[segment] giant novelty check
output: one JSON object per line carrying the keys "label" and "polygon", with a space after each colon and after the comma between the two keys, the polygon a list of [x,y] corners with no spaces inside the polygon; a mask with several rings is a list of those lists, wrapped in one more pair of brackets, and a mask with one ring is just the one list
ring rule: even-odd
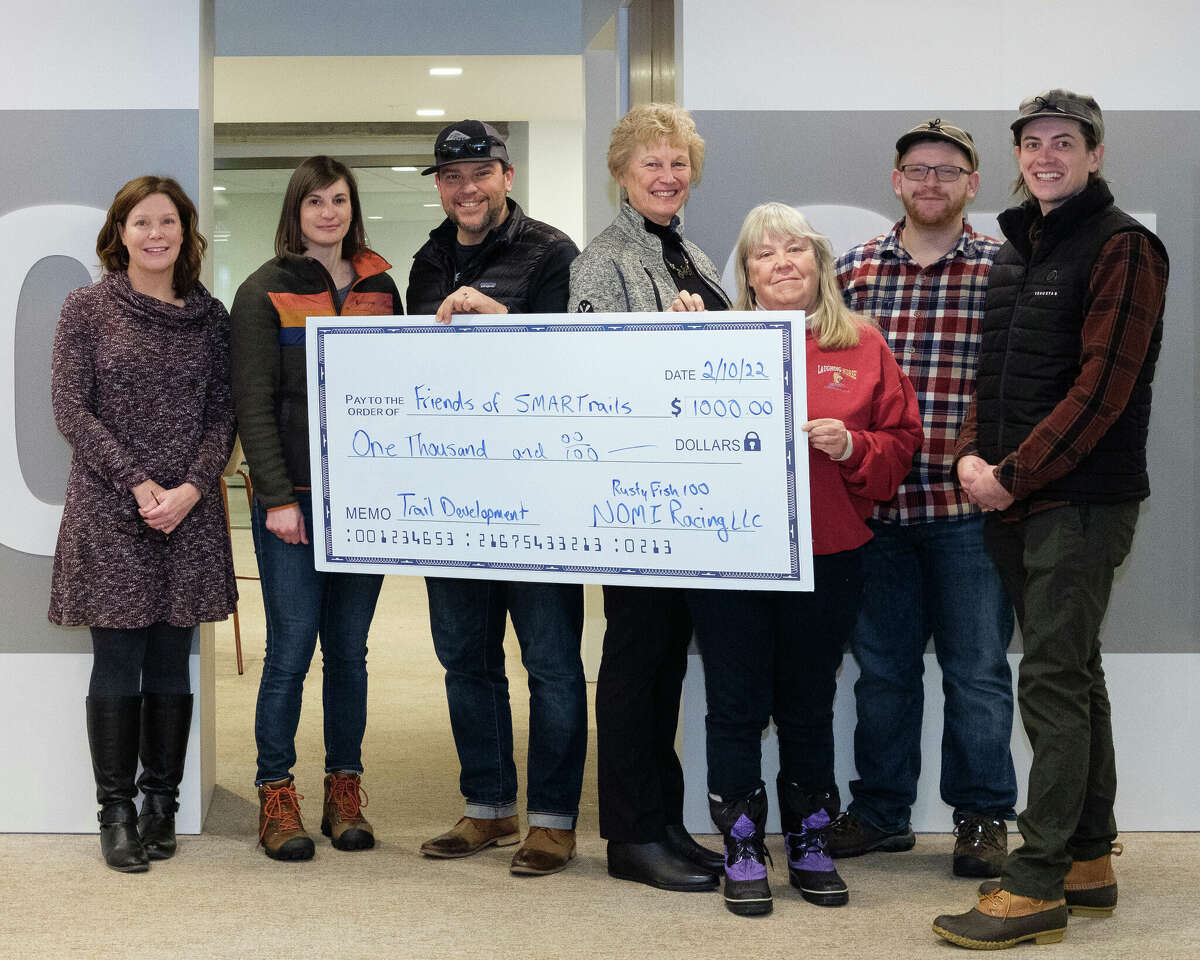
{"label": "giant novelty check", "polygon": [[718,322],[677,322],[642,314],[457,317],[451,327],[422,318],[308,318],[307,347],[316,565],[319,569],[519,580],[794,590],[812,589],[807,445],[800,427],[805,418],[804,346],[802,313],[724,313]]}

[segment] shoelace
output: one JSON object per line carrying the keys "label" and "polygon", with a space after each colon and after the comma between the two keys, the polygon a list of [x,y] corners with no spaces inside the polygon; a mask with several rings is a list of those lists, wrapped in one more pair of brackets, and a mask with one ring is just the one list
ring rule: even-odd
{"label": "shoelace", "polygon": [[789,860],[797,861],[812,852],[820,856],[826,855],[826,833],[831,829],[833,822],[824,827],[806,830],[801,833],[786,833],[786,842]]}
{"label": "shoelace", "polygon": [[839,836],[853,832],[853,826],[854,822],[847,811],[843,811],[827,826],[823,828],[823,832],[834,836]]}
{"label": "shoelace", "polygon": [[751,835],[745,838],[738,838],[730,837],[727,842],[731,848],[727,852],[727,863],[734,864],[746,859],[754,860],[760,863],[767,862],[773,867],[773,859],[763,843],[752,833]]}
{"label": "shoelace", "polygon": [[340,820],[353,820],[360,819],[361,808],[368,805],[369,799],[365,790],[361,785],[361,781],[353,777],[334,775],[330,785],[330,801],[336,806]]}
{"label": "shoelace", "polygon": [[990,818],[977,818],[971,817],[963,819],[956,824],[953,831],[955,836],[975,846],[983,844],[993,845],[998,843],[999,834],[1004,828],[1001,820]]}
{"label": "shoelace", "polygon": [[1008,916],[1012,903],[1010,895],[1000,887],[985,894],[980,894],[977,909],[988,915],[1004,918]]}
{"label": "shoelace", "polygon": [[278,821],[280,831],[285,832],[300,830],[302,826],[298,801],[305,798],[298,793],[293,783],[284,787],[276,788],[266,787],[266,797],[263,809],[265,816],[263,826],[260,832],[260,842],[264,836],[273,819]]}

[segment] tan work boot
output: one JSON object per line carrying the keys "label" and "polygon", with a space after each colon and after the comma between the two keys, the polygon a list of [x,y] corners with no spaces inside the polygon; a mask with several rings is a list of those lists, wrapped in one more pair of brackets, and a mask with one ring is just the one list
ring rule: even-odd
{"label": "tan work boot", "polygon": [[470,856],[489,846],[510,846],[520,841],[517,817],[513,816],[495,819],[483,819],[463,816],[451,830],[422,844],[419,851],[425,856],[450,859]]}
{"label": "tan work boot", "polygon": [[999,888],[980,896],[977,906],[963,914],[938,916],[933,923],[933,932],[954,944],[973,949],[998,949],[1010,947],[1024,941],[1032,940],[1037,944],[1057,943],[1062,940],[1067,927],[1068,913],[1065,899],[1047,900],[1024,897]]}
{"label": "tan work boot", "polygon": [[527,837],[513,858],[510,869],[511,873],[518,875],[545,875],[561,871],[575,855],[575,831],[535,826],[531,826]]}
{"label": "tan work boot", "polygon": [[289,777],[278,781],[263,784],[258,789],[260,805],[260,841],[268,857],[278,860],[310,860],[314,854],[314,843],[305,831],[301,820],[299,800],[304,798],[296,792],[293,779]]}
{"label": "tan work boot", "polygon": [[361,808],[369,803],[366,791],[362,788],[359,773],[336,771],[326,775],[324,783],[324,800],[321,833],[330,838],[333,848],[344,851],[368,850],[374,846],[375,840],[371,824],[361,815]]}
{"label": "tan work boot", "polygon": [[1118,890],[1111,857],[1121,855],[1124,845],[1114,842],[1110,853],[1091,860],[1073,862],[1064,882],[1065,899],[1070,912],[1077,915],[1105,917],[1111,916],[1117,903]]}

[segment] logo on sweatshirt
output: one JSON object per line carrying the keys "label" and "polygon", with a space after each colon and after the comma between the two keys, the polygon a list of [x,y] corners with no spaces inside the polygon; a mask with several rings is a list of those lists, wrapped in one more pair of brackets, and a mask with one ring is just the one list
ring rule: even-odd
{"label": "logo on sweatshirt", "polygon": [[817,379],[828,378],[828,382],[824,383],[824,389],[847,391],[851,388],[847,380],[853,381],[857,379],[858,373],[856,369],[850,369],[834,364],[819,364],[816,371]]}

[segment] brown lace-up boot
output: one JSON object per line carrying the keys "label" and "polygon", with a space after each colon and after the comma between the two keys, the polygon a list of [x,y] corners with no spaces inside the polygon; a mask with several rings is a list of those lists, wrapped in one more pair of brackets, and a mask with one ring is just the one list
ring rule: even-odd
{"label": "brown lace-up boot", "polygon": [[304,830],[298,801],[304,798],[297,792],[291,777],[264,784],[258,788],[260,804],[260,841],[267,856],[277,860],[310,860],[314,854],[314,843]]}
{"label": "brown lace-up boot", "polygon": [[975,908],[959,915],[941,915],[933,922],[933,932],[957,945],[973,949],[1003,949],[1031,939],[1038,944],[1058,943],[1062,940],[1067,927],[1068,912],[1065,900],[1043,900],[1017,895],[999,887],[981,896]]}
{"label": "brown lace-up boot", "polygon": [[1112,856],[1120,856],[1124,845],[1114,842],[1110,853],[1091,860],[1073,862],[1064,881],[1064,892],[1067,905],[1071,913],[1078,915],[1105,917],[1111,916],[1117,903],[1117,883],[1111,860]]}
{"label": "brown lace-up boot", "polygon": [[325,776],[323,814],[321,833],[330,838],[333,848],[344,851],[368,850],[374,846],[375,840],[371,824],[361,815],[361,808],[369,803],[366,791],[362,788],[359,773],[336,771]]}

